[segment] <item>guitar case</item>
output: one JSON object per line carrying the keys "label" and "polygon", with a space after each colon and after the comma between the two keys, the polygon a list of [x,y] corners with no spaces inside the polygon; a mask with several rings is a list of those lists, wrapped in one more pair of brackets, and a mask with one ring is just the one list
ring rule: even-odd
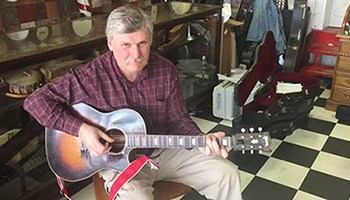
{"label": "guitar case", "polygon": [[350,106],[344,105],[338,105],[337,109],[336,110],[336,118],[343,122],[350,123]]}
{"label": "guitar case", "polygon": [[[320,80],[312,76],[291,72],[284,72],[279,70],[277,62],[277,52],[275,46],[275,42],[272,31],[268,31],[264,36],[262,43],[257,48],[255,54],[255,62],[247,72],[238,82],[235,86],[235,98],[237,105],[242,106],[242,116],[233,120],[233,129],[245,126],[263,127],[265,131],[269,131],[272,137],[278,137],[282,135],[290,135],[301,123],[306,121],[308,115],[313,108],[315,96],[319,93],[320,85]],[[262,86],[254,96],[254,100],[248,103],[246,101],[253,89],[258,83]],[[287,90],[280,92],[279,86],[285,83],[300,87],[296,90]]]}

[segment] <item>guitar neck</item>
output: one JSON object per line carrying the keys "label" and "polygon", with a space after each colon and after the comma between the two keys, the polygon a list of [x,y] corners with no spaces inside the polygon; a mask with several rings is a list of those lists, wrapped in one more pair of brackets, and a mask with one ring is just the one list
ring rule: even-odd
{"label": "guitar neck", "polygon": [[[206,137],[204,136],[200,136],[178,135],[142,135],[136,134],[134,135],[128,135],[126,143],[127,147],[132,148],[184,148],[205,147],[206,145]],[[223,146],[230,148],[232,145],[232,141],[231,137],[225,137],[221,138],[218,138],[218,143]]]}

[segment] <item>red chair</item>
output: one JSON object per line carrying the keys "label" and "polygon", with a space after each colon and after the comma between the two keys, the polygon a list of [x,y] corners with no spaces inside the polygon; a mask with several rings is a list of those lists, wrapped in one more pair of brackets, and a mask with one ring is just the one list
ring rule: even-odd
{"label": "red chair", "polygon": [[332,78],[334,71],[334,66],[330,66],[322,65],[319,60],[321,56],[325,55],[330,56],[337,56],[339,43],[339,39],[336,35],[340,33],[341,29],[336,27],[328,27],[322,30],[313,29],[311,33],[310,46],[309,44],[308,53],[310,54],[314,54],[314,58],[312,63],[309,63],[300,70],[304,73],[315,76],[327,77]]}

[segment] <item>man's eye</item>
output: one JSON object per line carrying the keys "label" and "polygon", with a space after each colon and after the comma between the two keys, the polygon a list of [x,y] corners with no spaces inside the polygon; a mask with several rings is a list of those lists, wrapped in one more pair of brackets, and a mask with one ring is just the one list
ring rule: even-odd
{"label": "man's eye", "polygon": [[143,41],[139,43],[139,46],[144,46],[148,43],[145,41]]}
{"label": "man's eye", "polygon": [[130,44],[129,44],[125,43],[127,44],[123,44],[121,45],[125,48],[129,48],[130,46]]}

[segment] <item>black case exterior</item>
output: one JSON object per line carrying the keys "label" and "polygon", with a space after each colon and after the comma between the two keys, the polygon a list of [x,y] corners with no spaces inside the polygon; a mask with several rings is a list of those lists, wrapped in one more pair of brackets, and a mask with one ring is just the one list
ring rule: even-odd
{"label": "black case exterior", "polygon": [[[242,116],[233,120],[233,128],[239,128],[246,126],[261,127],[270,132],[271,137],[275,137],[284,136],[292,133],[303,122],[307,122],[307,116],[313,108],[315,96],[318,94],[320,86],[320,80],[314,77],[302,74],[291,72],[277,72],[277,58],[275,46],[275,41],[272,32],[267,32],[262,42],[258,47],[255,54],[256,58],[254,64],[236,85],[235,90],[237,105],[243,106]],[[285,94],[276,94],[277,82],[294,83],[301,83],[303,91]],[[258,81],[265,85],[251,103],[243,105]]]}
{"label": "black case exterior", "polygon": [[339,105],[336,110],[336,118],[343,122],[350,123],[350,106],[344,105]]}

